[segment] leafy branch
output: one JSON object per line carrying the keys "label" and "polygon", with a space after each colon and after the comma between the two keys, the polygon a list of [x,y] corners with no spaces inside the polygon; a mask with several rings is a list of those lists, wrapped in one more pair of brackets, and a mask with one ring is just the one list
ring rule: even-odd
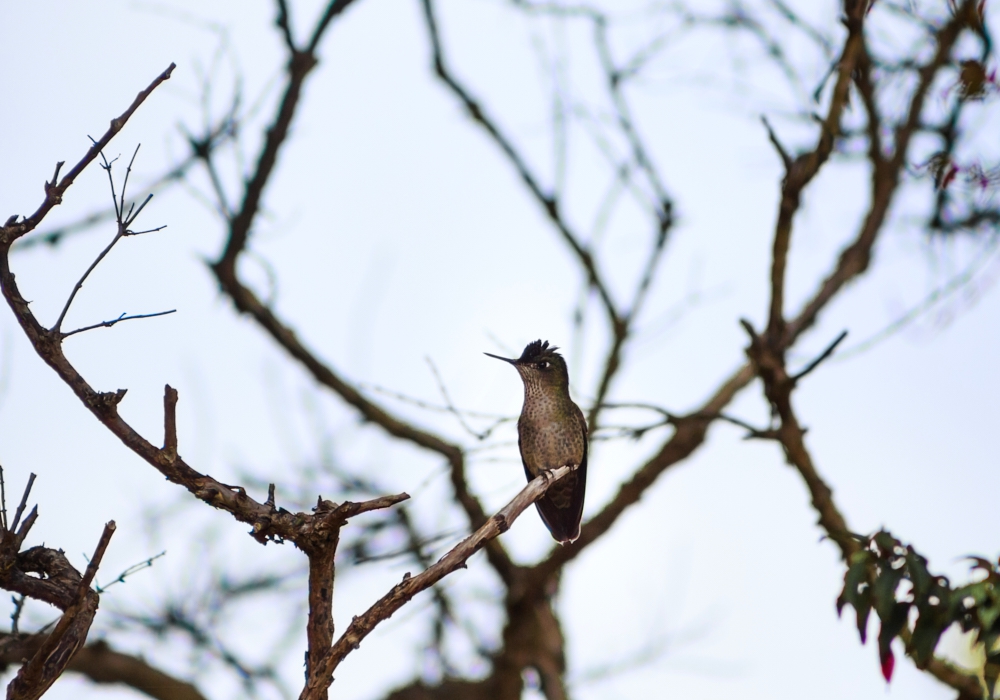
{"label": "leafy branch", "polygon": [[[890,643],[898,637],[919,669],[926,669],[944,632],[956,623],[965,632],[973,632],[973,642],[983,644],[986,656],[984,675],[989,697],[993,697],[1000,671],[1000,559],[995,563],[978,556],[969,557],[973,570],[984,574],[978,580],[953,588],[947,577],[933,573],[928,569],[927,560],[910,545],[904,545],[887,531],[881,530],[868,537],[856,537],[863,546],[850,556],[843,589],[837,601],[838,614],[847,605],[854,607],[861,642],[865,643],[870,612],[874,611],[880,620],[878,642],[881,670],[887,681],[893,676],[894,658]],[[962,688],[963,695],[969,695],[968,688]]]}

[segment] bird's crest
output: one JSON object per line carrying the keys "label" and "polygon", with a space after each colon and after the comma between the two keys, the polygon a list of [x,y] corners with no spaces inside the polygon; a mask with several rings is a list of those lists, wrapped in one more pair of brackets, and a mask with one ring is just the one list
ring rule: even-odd
{"label": "bird's crest", "polygon": [[535,340],[527,345],[518,360],[519,363],[534,362],[547,358],[562,357],[556,352],[559,348],[554,346],[550,347],[548,341]]}

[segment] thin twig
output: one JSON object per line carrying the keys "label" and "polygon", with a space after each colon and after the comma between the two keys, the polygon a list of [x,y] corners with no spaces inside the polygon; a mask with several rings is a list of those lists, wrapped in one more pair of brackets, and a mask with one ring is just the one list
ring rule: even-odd
{"label": "thin twig", "polygon": [[275,24],[279,27],[287,49],[291,52],[296,51],[296,45],[291,30],[291,22],[289,10],[286,0],[276,0],[278,12]]}
{"label": "thin twig", "polygon": [[794,384],[803,378],[813,371],[825,360],[831,356],[837,347],[848,335],[848,331],[844,329],[837,337],[822,353],[799,372],[791,376],[791,380]]}
{"label": "thin twig", "polygon": [[163,551],[141,562],[132,565],[124,570],[108,584],[104,585],[95,585],[95,589],[98,594],[102,594],[109,588],[114,585],[125,582],[126,578],[139,571],[152,567],[154,561],[165,556],[167,551]]}
{"label": "thin twig", "polygon": [[171,63],[166,70],[154,79],[147,88],[140,92],[126,111],[118,117],[112,120],[109,128],[101,138],[95,142],[85,155],[58,183],[56,182],[62,163],[58,164],[52,181],[46,183],[46,196],[43,202],[33,214],[20,222],[9,221],[0,232],[0,239],[8,245],[24,235],[35,229],[52,208],[60,203],[64,193],[124,126],[129,119],[156,87],[170,78],[176,64]]}
{"label": "thin twig", "polygon": [[176,406],[178,399],[178,391],[169,385],[165,385],[164,392],[164,433],[163,452],[170,458],[175,458],[177,454],[178,444],[176,421]]}
{"label": "thin twig", "polygon": [[102,532],[101,537],[89,562],[79,586],[81,593],[88,589],[95,576],[112,537],[116,529],[116,522],[112,520],[107,522]]}
{"label": "thin twig", "polygon": [[762,115],[760,118],[767,131],[769,139],[778,153],[787,173],[791,168],[794,161],[778,138],[766,116]]}
{"label": "thin twig", "polygon": [[[137,156],[138,152],[141,147],[141,143],[138,143],[126,169],[126,174],[123,181],[120,199],[120,209],[123,210],[126,197],[126,192],[128,180],[131,173],[132,167]],[[147,201],[153,196],[151,192],[146,199]],[[132,206],[134,209],[134,202]],[[130,209],[130,216],[131,214],[131,207]]]}
{"label": "thin twig", "polygon": [[[361,381],[358,385],[360,389],[367,390],[392,398],[413,406],[431,411],[442,413],[451,413],[453,409],[448,406],[433,403],[396,391],[374,384]],[[499,414],[459,409],[453,408],[465,416],[502,422],[509,422],[517,417],[505,416]]]}
{"label": "thin twig", "polygon": [[590,285],[597,293],[610,320],[618,320],[617,306],[613,299],[593,253],[571,229],[560,212],[559,203],[551,193],[546,192],[539,180],[529,167],[525,159],[514,146],[512,140],[502,132],[497,123],[450,71],[444,56],[444,51],[438,28],[433,0],[423,0],[424,19],[431,42],[434,69],[437,75],[465,107],[471,117],[480,124],[509,160],[538,203],[542,206],[553,223],[580,263]]}
{"label": "thin twig", "polygon": [[22,594],[16,596],[12,596],[11,600],[14,605],[14,608],[10,615],[11,621],[11,634],[15,635],[19,634],[19,621],[26,599],[26,595],[22,593]]}
{"label": "thin twig", "polygon": [[317,23],[305,52],[312,54],[318,47],[319,43],[332,20],[343,12],[355,2],[355,0],[330,0],[327,5],[323,15]]}
{"label": "thin twig", "polygon": [[5,488],[4,471],[1,465],[0,468],[0,524],[4,533],[8,531],[7,514]]}
{"label": "thin twig", "polygon": [[50,330],[51,332],[61,334],[61,325],[75,297],[90,274],[104,258],[121,238],[123,234],[120,228],[112,240],[101,252],[86,270],[73,288],[67,299],[57,320]]}
{"label": "thin twig", "polygon": [[176,312],[176,309],[166,311],[146,314],[127,315],[124,313],[115,319],[109,321],[105,321],[68,332],[61,332],[59,336],[64,339],[76,334],[99,328],[108,328],[113,326],[120,322],[137,319],[141,319],[150,318],[172,314]]}
{"label": "thin twig", "polygon": [[162,230],[166,226],[162,226],[144,231],[138,232],[133,232],[127,228],[137,219],[141,212],[154,196],[154,193],[148,193],[139,208],[133,211],[134,207],[134,202],[128,216],[123,223],[126,230],[122,233],[125,236],[139,235],[145,233]]}
{"label": "thin twig", "polygon": [[475,437],[480,441],[485,439],[489,436],[489,432],[481,433],[472,429],[465,420],[461,412],[456,409],[452,401],[442,378],[436,366],[431,358],[427,356],[426,361],[434,377],[445,403],[445,407],[446,411],[454,416],[462,427],[471,435]]}
{"label": "thin twig", "polygon": [[36,474],[30,473],[29,478],[24,491],[20,502],[16,510],[13,523],[11,525],[8,531],[16,531],[22,515],[26,506],[27,501],[34,482],[36,478]]}
{"label": "thin twig", "polygon": [[995,236],[972,264],[932,291],[916,305],[884,327],[870,336],[838,353],[835,361],[839,362],[866,351],[903,329],[931,308],[969,285],[988,263],[994,260],[993,256],[1000,243],[1000,236]]}
{"label": "thin twig", "polygon": [[[78,280],[68,297],[56,322],[50,330],[54,333],[60,334],[64,337],[98,327],[114,325],[117,321],[107,322],[79,329],[67,334],[61,334],[61,326],[75,298],[89,276],[122,237],[135,234],[128,228],[138,217],[145,206],[152,198],[154,194],[150,193],[136,211],[131,210],[126,218],[124,211],[124,187],[120,203],[116,194],[112,171],[113,160],[109,162],[101,151],[102,167],[107,171],[118,224],[116,234],[110,243],[106,246]],[[162,227],[138,233],[146,233],[162,229]],[[172,312],[162,312],[148,316],[159,315]],[[125,320],[124,315],[117,320]],[[136,316],[128,318],[138,318],[144,316]],[[128,167],[130,172],[132,163]],[[129,174],[126,174],[126,183]]]}
{"label": "thin twig", "polygon": [[[192,144],[192,153],[165,171],[144,188],[142,196],[158,192],[169,185],[183,181],[190,169],[202,160],[200,153],[208,154],[232,140],[237,132],[234,127],[235,117],[228,115],[216,125],[208,129],[206,135],[197,139],[193,136],[185,134],[191,144],[197,142],[197,147]],[[67,224],[21,239],[12,247],[12,251],[21,251],[41,245],[55,246],[68,236],[84,232],[103,222],[116,219],[116,206],[93,212]]]}

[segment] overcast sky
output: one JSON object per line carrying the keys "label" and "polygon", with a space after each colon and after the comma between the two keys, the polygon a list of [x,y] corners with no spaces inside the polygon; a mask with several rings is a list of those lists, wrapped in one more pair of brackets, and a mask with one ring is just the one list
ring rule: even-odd
{"label": "overcast sky", "polygon": [[[607,340],[592,300],[582,333],[571,322],[583,288],[580,273],[516,174],[433,76],[417,1],[361,0],[330,30],[268,198],[244,271],[317,353],[355,381],[440,402],[431,359],[457,406],[493,414],[516,415],[522,390],[513,370],[481,352],[512,353],[538,337],[564,348],[578,402],[588,404]],[[902,659],[888,690],[880,676],[875,645],[861,647],[850,611],[839,621],[833,606],[844,576],[835,546],[822,539],[805,487],[774,444],[743,441],[740,429],[720,424],[692,459],[667,472],[609,536],[568,567],[558,602],[568,641],[569,680],[574,698],[952,698],[954,693]],[[883,526],[930,558],[932,569],[965,581],[964,554],[996,557],[1000,372],[998,262],[987,239],[931,242],[908,221],[926,205],[905,197],[878,246],[872,273],[847,289],[790,356],[799,367],[847,328],[846,352],[809,377],[794,396],[812,454],[853,530],[866,534]],[[223,239],[218,218],[195,193],[208,187],[200,174],[191,183],[156,195],[139,222],[164,231],[122,241],[89,279],[66,320],[73,328],[128,314],[178,309],[173,315],[92,331],[66,341],[68,356],[98,390],[129,389],[120,411],[151,442],[160,439],[163,384],[179,389],[180,451],[194,467],[227,483],[276,481],[287,500],[301,471],[325,455],[414,495],[413,507],[430,530],[462,526],[464,520],[446,509],[449,487],[436,460],[387,440],[320,389],[220,295],[204,260],[217,256]],[[678,412],[693,409],[743,360],[742,316],[764,325],[771,239],[782,172],[758,117],[767,112],[795,146],[807,146],[815,133],[784,118],[799,103],[753,44],[705,33],[676,37],[628,94],[680,219],[612,400],[653,402]],[[209,81],[214,115],[223,110],[239,76],[245,105],[260,104],[256,123],[270,113],[280,81],[281,49],[269,3],[122,3],[4,3],[0,69],[5,105],[0,145],[0,216],[33,212],[56,161],[75,162],[150,80],[175,61],[174,76],[148,99],[109,148],[119,172],[141,142],[132,177],[146,183],[185,154],[180,124],[201,125],[201,89]],[[82,569],[107,519],[119,524],[98,580],[165,549],[168,556],[104,595],[93,633],[177,673],[189,668],[181,639],[158,645],[109,633],[117,611],[152,611],[160,601],[205,586],[216,572],[287,572],[301,563],[290,546],[261,548],[227,515],[198,506],[109,435],[31,350],[10,313],[0,313],[0,456],[9,500],[33,471],[40,516],[28,542],[63,548]],[[451,62],[517,139],[548,183],[564,177],[571,214],[589,227],[608,175],[580,133],[570,140],[564,174],[553,163],[550,69],[557,49],[575,56],[568,74],[582,101],[594,90],[587,33],[527,21],[499,2],[443,2],[439,13]],[[866,202],[866,170],[861,163],[836,162],[806,195],[791,250],[788,309],[796,309],[853,233]],[[418,600],[371,636],[338,670],[333,697],[373,699],[418,674],[426,603]],[[115,232],[107,225],[51,248],[35,248],[12,256],[19,285],[40,319],[54,321],[73,283]],[[250,657],[291,644],[281,671],[294,691],[301,678],[302,637],[280,638],[296,611],[278,603],[245,608],[223,628]],[[489,508],[501,507],[524,483],[510,425],[472,465],[471,479]],[[585,516],[595,514],[657,443],[655,438],[593,448]],[[625,208],[599,245],[616,293],[624,299],[649,234]],[[413,567],[389,564],[338,572],[338,630]],[[462,587],[487,639],[499,631],[487,563],[477,557],[447,585]],[[108,205],[107,175],[91,166],[47,221],[47,229]],[[882,342],[851,352],[972,265],[975,280]],[[552,542],[531,511],[503,538],[519,561],[538,559]],[[615,39],[622,55],[670,24],[636,12]],[[392,403],[399,412],[471,446],[476,441],[447,417]],[[129,697],[66,675],[49,698]],[[731,412],[762,425],[768,413],[755,383],[736,400]],[[240,696],[232,677],[195,679],[213,699]],[[996,111],[978,117],[986,154],[996,154]],[[826,27],[836,26],[835,3],[823,0],[807,11]],[[818,81],[826,66],[803,50],[800,66],[808,84]],[[950,633],[943,646],[964,659],[960,635]],[[315,481],[323,496],[338,500],[322,473]],[[249,127],[244,148],[251,160],[259,142]],[[313,14],[311,6],[295,8],[300,30]],[[53,617],[40,605],[28,612],[36,623]]]}

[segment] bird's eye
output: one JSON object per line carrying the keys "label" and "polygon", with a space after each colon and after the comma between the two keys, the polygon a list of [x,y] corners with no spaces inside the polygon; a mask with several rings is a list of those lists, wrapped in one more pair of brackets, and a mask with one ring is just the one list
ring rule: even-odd
{"label": "bird's eye", "polygon": [[540,362],[538,366],[542,369],[547,369],[550,367],[550,363],[547,361],[542,361],[544,362]]}

